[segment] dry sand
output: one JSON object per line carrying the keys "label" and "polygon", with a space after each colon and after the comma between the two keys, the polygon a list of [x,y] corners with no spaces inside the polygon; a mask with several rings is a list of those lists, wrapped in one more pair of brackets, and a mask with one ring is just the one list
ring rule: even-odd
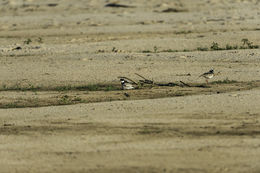
{"label": "dry sand", "polygon": [[[197,48],[210,48],[213,42],[218,43],[219,47],[226,48],[227,44],[231,46],[245,47],[241,41],[246,38],[254,45],[260,45],[260,0],[204,0],[200,1],[186,0],[164,0],[159,2],[154,0],[136,0],[118,1],[119,4],[127,5],[128,8],[104,7],[113,1],[89,0],[79,0],[74,2],[67,0],[56,1],[24,0],[0,0],[0,165],[0,172],[150,172],[235,172],[260,172],[260,83],[260,49],[239,49],[215,51],[198,51]],[[109,84],[117,87],[119,83],[117,76],[126,76],[136,80],[140,79],[133,73],[138,73],[157,82],[163,83],[183,81],[192,84],[199,83],[206,87],[162,87],[146,88],[130,91],[114,90],[102,91],[76,90],[77,87]],[[205,80],[197,77],[212,68],[222,73],[214,78],[205,86]],[[125,97],[126,92],[131,97]]]}

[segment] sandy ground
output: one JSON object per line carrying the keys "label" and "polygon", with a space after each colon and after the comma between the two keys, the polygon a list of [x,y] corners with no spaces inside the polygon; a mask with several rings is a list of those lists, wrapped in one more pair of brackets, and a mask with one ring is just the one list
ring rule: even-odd
{"label": "sandy ground", "polygon": [[7,125],[1,127],[1,171],[6,172],[114,172],[259,172],[259,162],[260,142],[259,138],[260,130],[260,109],[259,105],[260,97],[259,90],[247,91],[212,95],[179,97],[153,100],[127,101],[121,101],[53,107],[0,110],[1,116],[1,123]]}
{"label": "sandy ground", "polygon": [[[0,172],[184,172],[260,172],[260,150],[260,92],[259,88],[260,64],[260,49],[250,49],[240,40],[247,39],[251,45],[260,45],[260,0],[201,0],[164,0],[159,2],[154,0],[126,0],[117,2],[125,7],[105,7],[113,1],[89,0],[78,0],[74,2],[67,0],[54,1],[26,0],[0,0],[0,159]],[[73,90],[72,88],[93,85],[119,84],[117,76],[126,76],[136,80],[140,79],[134,73],[138,73],[148,78],[161,83],[185,81],[192,84],[197,83],[205,85],[205,80],[197,77],[212,68],[221,74],[213,78],[207,87],[161,87],[145,88],[126,92],[131,96],[125,97],[125,91],[119,90],[95,91]],[[226,49],[228,44],[239,49],[215,51],[210,50],[213,42]],[[75,105],[54,106],[62,104],[73,104]],[[200,51],[206,47],[209,51]]]}

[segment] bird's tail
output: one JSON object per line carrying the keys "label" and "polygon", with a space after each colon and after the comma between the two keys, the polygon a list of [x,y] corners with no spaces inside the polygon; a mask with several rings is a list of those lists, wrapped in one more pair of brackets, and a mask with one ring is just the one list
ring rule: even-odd
{"label": "bird's tail", "polygon": [[199,76],[198,77],[198,78],[203,77],[204,74],[203,74]]}

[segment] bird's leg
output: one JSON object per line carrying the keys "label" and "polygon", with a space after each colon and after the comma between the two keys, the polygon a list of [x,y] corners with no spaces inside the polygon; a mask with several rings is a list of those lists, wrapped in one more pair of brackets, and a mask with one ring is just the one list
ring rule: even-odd
{"label": "bird's leg", "polygon": [[206,82],[208,85],[208,80],[206,78]]}

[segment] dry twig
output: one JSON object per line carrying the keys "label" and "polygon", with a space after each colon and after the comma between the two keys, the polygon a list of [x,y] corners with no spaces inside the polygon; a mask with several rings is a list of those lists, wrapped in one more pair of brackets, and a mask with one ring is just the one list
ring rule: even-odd
{"label": "dry twig", "polygon": [[139,80],[140,83],[150,84],[154,84],[153,80],[146,79],[146,78],[137,73],[135,73],[135,74],[145,80]]}

